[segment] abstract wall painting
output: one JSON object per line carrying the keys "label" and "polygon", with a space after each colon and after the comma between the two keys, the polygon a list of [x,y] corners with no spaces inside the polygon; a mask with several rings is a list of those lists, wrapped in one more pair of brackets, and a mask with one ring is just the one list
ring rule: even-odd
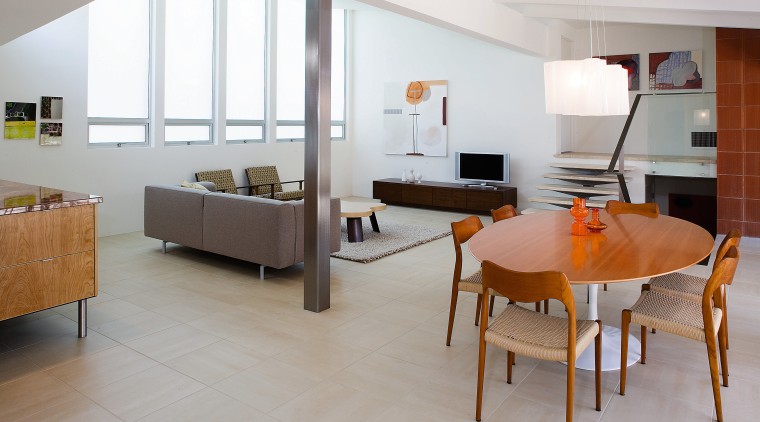
{"label": "abstract wall painting", "polygon": [[640,80],[639,76],[640,72],[640,58],[639,54],[624,54],[620,55],[615,55],[601,56],[600,58],[605,59],[608,64],[619,64],[628,72],[628,91],[638,91],[640,88],[639,82]]}
{"label": "abstract wall painting", "polygon": [[391,82],[385,83],[384,90],[383,125],[383,138],[386,154],[395,155],[428,156],[447,156],[447,124],[446,120],[447,80],[432,80],[425,81]]}
{"label": "abstract wall painting", "polygon": [[40,140],[39,144],[42,146],[61,145],[62,137],[62,123],[54,123],[42,122],[40,125]]}
{"label": "abstract wall painting", "polygon": [[692,51],[678,51],[672,52],[650,53],[649,58],[649,90],[696,89],[702,89],[702,50],[694,50]]}
{"label": "abstract wall painting", "polygon": [[41,99],[41,106],[40,119],[62,119],[62,113],[63,97],[58,97],[42,96]]}
{"label": "abstract wall painting", "polygon": [[4,139],[34,139],[36,131],[36,103],[10,102],[6,102],[5,115]]}

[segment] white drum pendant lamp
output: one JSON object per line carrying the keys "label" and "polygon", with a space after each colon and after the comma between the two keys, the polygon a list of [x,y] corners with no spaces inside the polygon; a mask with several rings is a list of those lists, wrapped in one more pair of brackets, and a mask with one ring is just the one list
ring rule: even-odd
{"label": "white drum pendant lamp", "polygon": [[546,112],[552,114],[584,116],[629,115],[628,82],[627,71],[619,65],[607,65],[605,60],[596,58],[589,58],[581,60],[568,60],[549,62],[544,63]]}

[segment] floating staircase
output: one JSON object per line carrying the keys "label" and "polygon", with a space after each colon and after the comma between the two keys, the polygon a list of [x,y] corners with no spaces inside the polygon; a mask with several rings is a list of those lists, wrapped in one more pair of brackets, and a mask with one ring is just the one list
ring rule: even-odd
{"label": "floating staircase", "polygon": [[[597,208],[604,208],[607,200],[612,199],[618,199],[619,191],[619,181],[616,175],[607,173],[608,165],[602,165],[579,163],[551,163],[550,167],[563,170],[566,172],[548,173],[544,174],[545,178],[555,181],[568,182],[563,184],[555,183],[542,184],[537,186],[538,190],[556,192],[568,196],[540,196],[530,197],[529,201],[536,203],[548,204],[571,209],[574,196],[584,198],[588,207]],[[625,178],[627,183],[631,178]],[[630,171],[627,167],[624,171]]]}

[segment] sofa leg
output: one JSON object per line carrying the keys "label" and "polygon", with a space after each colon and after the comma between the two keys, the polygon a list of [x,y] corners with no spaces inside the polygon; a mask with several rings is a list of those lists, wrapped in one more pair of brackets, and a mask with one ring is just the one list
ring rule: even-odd
{"label": "sofa leg", "polygon": [[264,271],[265,267],[264,265],[260,265],[260,279],[263,280],[264,280]]}
{"label": "sofa leg", "polygon": [[162,251],[165,255],[167,248],[167,241],[162,241]]}

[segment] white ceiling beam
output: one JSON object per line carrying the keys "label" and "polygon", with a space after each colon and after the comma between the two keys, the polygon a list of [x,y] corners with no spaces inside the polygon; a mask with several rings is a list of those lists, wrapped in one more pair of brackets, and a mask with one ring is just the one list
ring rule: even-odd
{"label": "white ceiling beam", "polygon": [[489,0],[357,0],[363,3],[470,36],[492,43],[537,56],[546,56],[549,42],[549,31],[547,26],[531,18],[526,17],[514,10]]}
{"label": "white ceiling beam", "polygon": [[688,11],[739,12],[760,12],[760,2],[756,1],[738,0],[638,0],[634,1],[628,0],[493,0],[496,2],[510,6],[531,5],[566,6],[571,6],[575,8],[583,8],[587,6],[600,7],[640,8],[647,9],[662,9]]}
{"label": "white ceiling beam", "polygon": [[[603,11],[599,10],[593,12],[592,19],[601,20],[603,15],[605,22],[672,25],[712,27],[752,28],[760,28],[760,13],[748,12],[717,12],[691,10],[651,9],[632,7],[605,7]],[[588,15],[583,7],[579,9],[577,5],[572,6],[544,5],[520,5],[510,6],[527,17],[538,18],[548,18],[568,20],[577,20],[581,21],[588,20]]]}

